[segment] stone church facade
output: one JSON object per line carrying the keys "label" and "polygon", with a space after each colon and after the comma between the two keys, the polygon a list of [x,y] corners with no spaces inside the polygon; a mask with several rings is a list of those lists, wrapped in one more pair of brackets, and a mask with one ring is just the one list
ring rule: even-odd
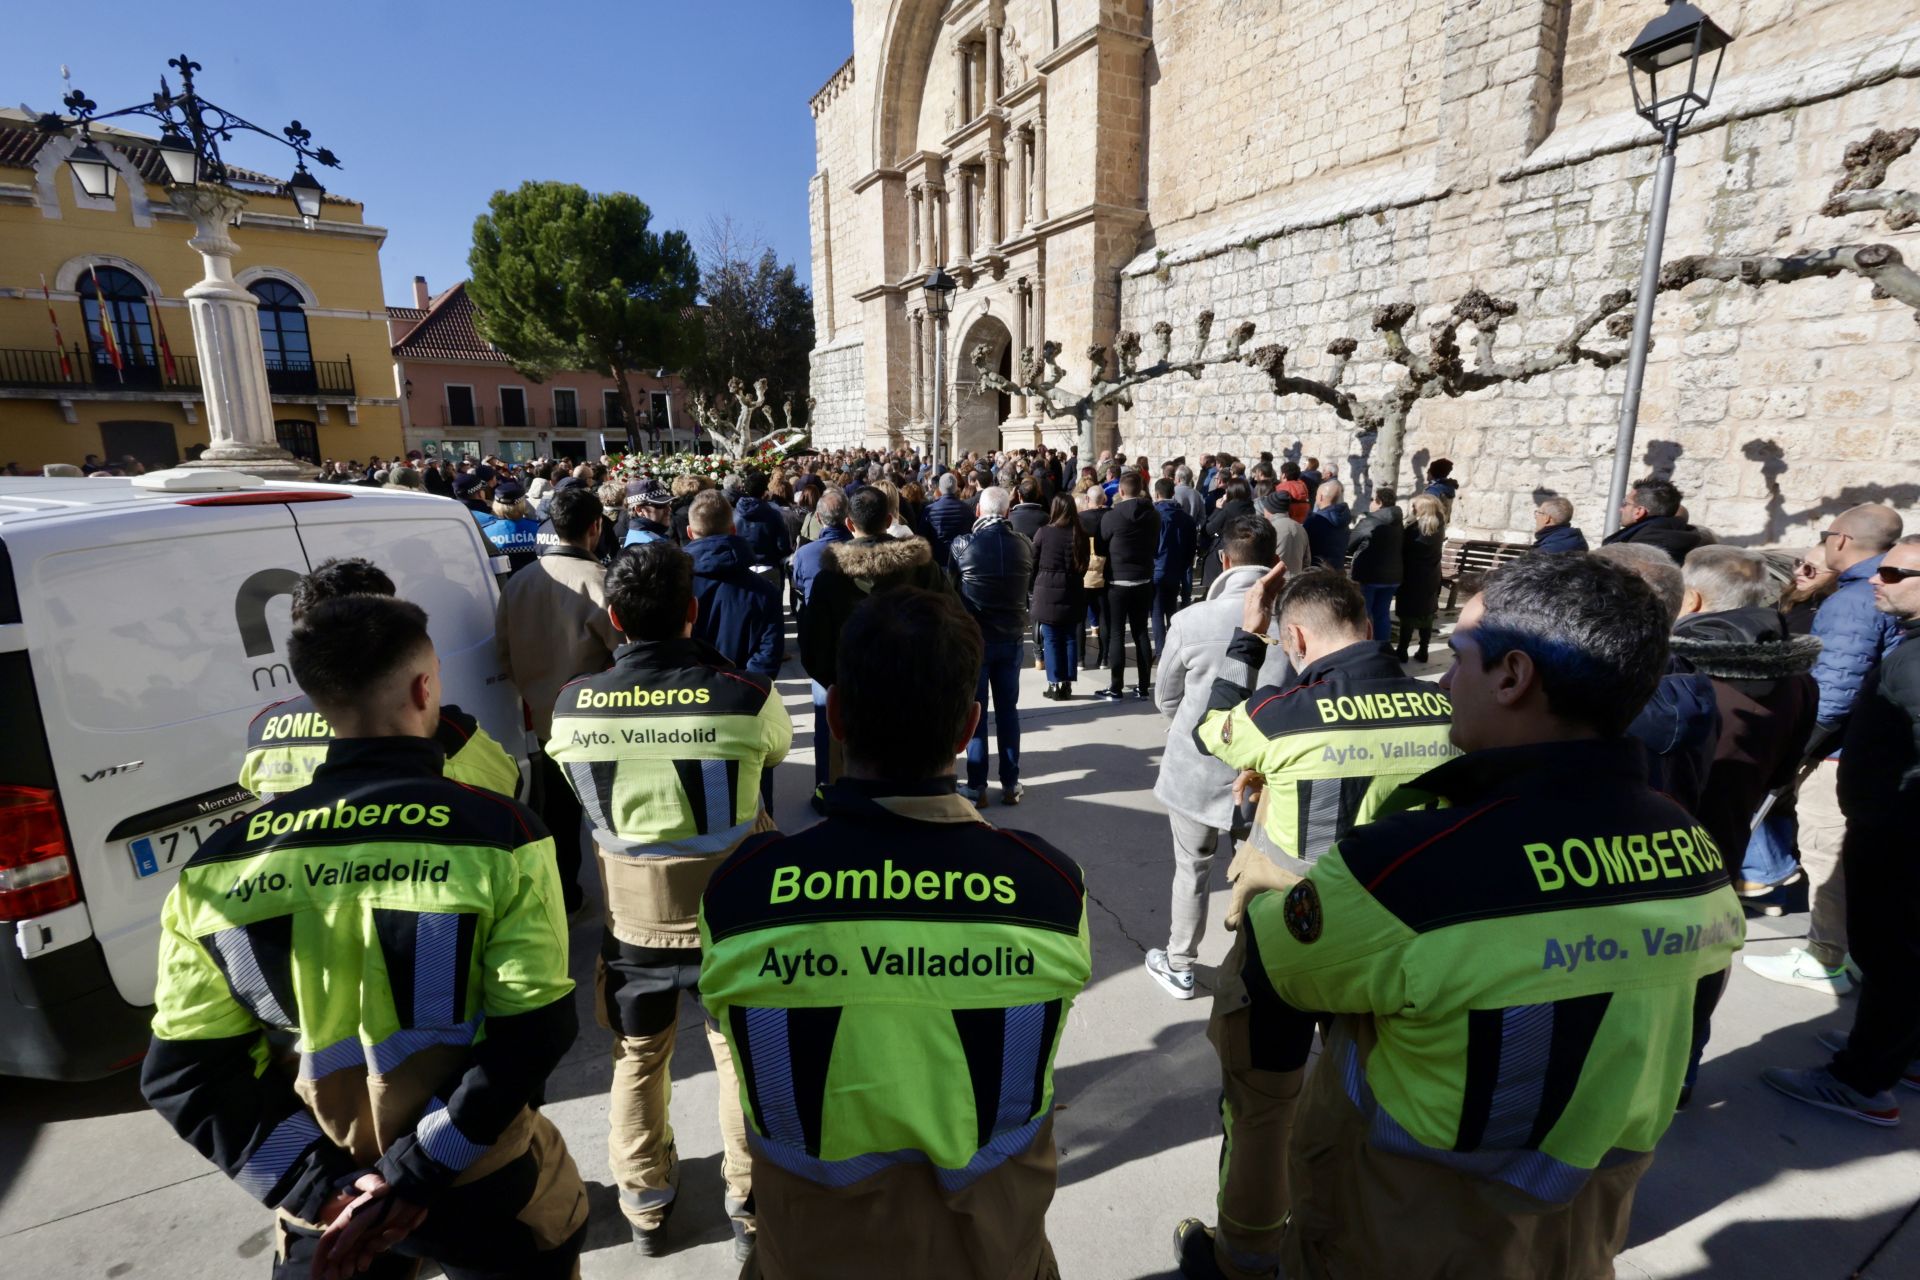
{"label": "stone church facade", "polygon": [[[1202,308],[1216,312],[1215,338],[1248,320],[1307,377],[1325,373],[1330,341],[1357,338],[1347,383],[1363,392],[1401,376],[1367,321],[1379,303],[1413,303],[1409,342],[1471,287],[1518,304],[1497,338],[1502,357],[1550,351],[1603,293],[1635,285],[1646,231],[1658,137],[1634,115],[1621,51],[1661,6],[1648,0],[1448,0],[1428,6],[1357,0],[853,0],[853,54],[813,99],[818,160],[810,188],[817,343],[813,361],[815,439],[825,445],[926,443],[935,377],[945,376],[950,425],[962,449],[1070,442],[1072,426],[1020,398],[977,393],[971,350],[1002,371],[1044,338],[1061,344],[1068,388],[1086,386],[1086,347],[1168,320],[1181,357]],[[1911,310],[1849,275],[1767,287],[1705,283],[1661,297],[1641,411],[1635,471],[1672,477],[1697,522],[1742,543],[1795,540],[1855,501],[1891,501],[1920,529],[1920,329]],[[1665,254],[1784,254],[1846,243],[1889,242],[1920,263],[1920,228],[1890,233],[1879,215],[1821,216],[1847,144],[1879,128],[1920,127],[1920,10],[1882,0],[1712,0],[1711,16],[1735,35],[1711,105],[1682,139]],[[1565,494],[1590,533],[1600,530],[1624,370],[1582,366],[1413,409],[1399,483],[1430,457],[1450,456],[1463,483],[1454,532],[1523,536],[1538,495]],[[1099,425],[1103,442],[1155,460],[1216,450],[1318,456],[1351,480],[1371,484],[1370,444],[1311,399],[1275,396],[1263,373],[1229,364],[1149,383]],[[958,280],[941,371],[919,284],[940,263]],[[1888,186],[1920,188],[1919,153],[1894,164]]]}

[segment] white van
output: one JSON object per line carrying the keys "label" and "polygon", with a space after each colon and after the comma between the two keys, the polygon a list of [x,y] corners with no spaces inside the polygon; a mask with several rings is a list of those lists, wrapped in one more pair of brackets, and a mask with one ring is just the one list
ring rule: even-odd
{"label": "white van", "polygon": [[432,495],[309,484],[267,484],[243,474],[175,471],[134,479],[0,478],[0,1074],[80,1081],[133,1064],[144,1054],[156,973],[159,911],[181,865],[214,829],[247,813],[253,798],[235,784],[249,722],[262,707],[296,694],[285,654],[291,591],[298,577],[329,558],[360,555],[390,574],[401,595],[424,608],[443,665],[444,698],[471,714],[525,766],[527,732],[518,696],[496,659],[493,640],[497,590],[489,548],[465,506]]}

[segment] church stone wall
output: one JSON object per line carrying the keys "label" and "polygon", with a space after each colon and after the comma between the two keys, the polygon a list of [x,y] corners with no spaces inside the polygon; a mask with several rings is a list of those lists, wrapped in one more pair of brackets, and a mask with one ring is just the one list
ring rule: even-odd
{"label": "church stone wall", "polygon": [[[1578,122],[1557,124],[1533,149],[1495,157],[1483,187],[1445,146],[1303,184],[1169,226],[1156,199],[1156,237],[1121,274],[1124,326],[1144,330],[1163,317],[1185,338],[1203,307],[1217,312],[1216,335],[1243,319],[1292,349],[1289,366],[1308,376],[1324,372],[1326,343],[1343,335],[1361,340],[1348,385],[1375,391],[1400,374],[1386,361],[1367,316],[1377,303],[1406,300],[1422,308],[1408,340],[1421,347],[1425,323],[1476,286],[1519,303],[1519,314],[1502,328],[1498,351],[1549,351],[1584,309],[1611,289],[1634,286],[1650,208],[1657,142],[1640,122],[1618,120],[1626,88],[1617,54],[1646,18],[1640,7],[1582,2],[1570,6],[1568,76],[1581,101],[1549,104]],[[1661,299],[1644,389],[1635,472],[1669,475],[1687,493],[1690,515],[1730,540],[1804,540],[1824,520],[1857,501],[1890,501],[1920,527],[1920,420],[1909,407],[1919,386],[1920,337],[1910,308],[1871,298],[1871,286],[1856,277],[1771,286],[1699,285]],[[1756,41],[1781,57],[1730,62],[1715,99],[1744,115],[1683,138],[1665,253],[1783,253],[1835,244],[1887,241],[1920,258],[1920,234],[1887,232],[1877,218],[1826,219],[1819,212],[1849,143],[1878,128],[1920,124],[1920,27],[1875,5],[1766,5],[1770,26]],[[1401,477],[1433,456],[1454,458],[1463,493],[1455,512],[1455,532],[1522,536],[1533,504],[1546,491],[1575,501],[1578,522],[1597,533],[1603,512],[1625,368],[1580,368],[1413,410]],[[1371,481],[1367,452],[1330,412],[1300,397],[1275,400],[1264,377],[1238,368],[1213,368],[1200,381],[1168,378],[1136,391],[1134,411],[1121,415],[1122,446],[1158,459],[1224,449],[1317,455],[1351,481]],[[1830,42],[1763,40],[1799,25],[1833,37]],[[1920,185],[1920,156],[1893,169],[1893,185]],[[1272,110],[1268,86],[1247,87],[1248,112]],[[1235,111],[1219,89],[1217,112]]]}
{"label": "church stone wall", "polygon": [[[1044,336],[1063,341],[1069,387],[1084,386],[1083,343],[1169,319],[1184,352],[1198,310],[1216,311],[1216,340],[1242,319],[1291,349],[1290,367],[1322,373],[1330,339],[1360,339],[1348,385],[1373,392],[1399,376],[1366,323],[1375,304],[1406,300],[1421,308],[1409,340],[1473,286],[1519,304],[1500,334],[1500,354],[1550,350],[1593,299],[1637,280],[1658,146],[1635,117],[1619,52],[1659,6],[1623,0],[1452,0],[1416,7],[1375,0],[1158,0],[1004,0],[1009,88],[1044,77],[1048,227],[997,281],[983,277],[955,301],[1030,279]],[[1797,540],[1851,502],[1885,499],[1913,515],[1920,506],[1920,351],[1912,312],[1846,277],[1764,288],[1705,284],[1662,297],[1643,400],[1635,472],[1671,475],[1699,522],[1740,541]],[[1787,252],[1885,240],[1920,262],[1920,231],[1889,233],[1875,216],[1819,217],[1846,145],[1879,127],[1920,126],[1920,12],[1878,0],[1717,0],[1713,15],[1736,35],[1710,112],[1682,142],[1666,254]],[[872,414],[903,399],[912,379],[887,328],[915,302],[871,292],[888,281],[881,225],[862,225],[847,183],[888,162],[875,156],[886,58],[919,5],[960,23],[991,0],[855,0],[859,77],[816,118],[826,198],[814,200],[816,298],[830,258],[832,324],[821,324],[815,386],[823,444],[872,438]],[[1524,535],[1536,495],[1564,493],[1589,531],[1599,531],[1624,371],[1580,367],[1453,401],[1424,400],[1411,415],[1400,484],[1427,458],[1451,456],[1464,483],[1455,532]],[[1377,483],[1366,448],[1329,411],[1299,397],[1277,402],[1252,370],[1218,367],[1145,385],[1113,424],[1120,447],[1158,459],[1217,450],[1315,454],[1355,482]],[[919,42],[927,93],[911,98],[921,148],[938,148],[954,92],[952,48]],[[1895,166],[1891,185],[1920,187],[1920,155]],[[1008,443],[1031,441],[1031,425],[1007,423]],[[1099,26],[1097,57],[1083,42]]]}

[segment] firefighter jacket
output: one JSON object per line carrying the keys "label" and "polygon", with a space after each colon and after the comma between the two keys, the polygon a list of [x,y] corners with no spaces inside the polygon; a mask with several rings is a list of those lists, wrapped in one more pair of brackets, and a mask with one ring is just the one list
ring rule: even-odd
{"label": "firefighter jacket", "polygon": [[[511,799],[445,779],[439,747],[427,738],[334,740],[310,787],[271,798],[246,818],[221,828],[186,864],[163,909],[153,1037],[141,1080],[146,1099],[184,1137],[254,1197],[311,1223],[344,1176],[374,1167],[404,1199],[430,1206],[447,1186],[475,1181],[521,1157],[543,1122],[527,1106],[575,1036],[565,919],[552,842],[533,812]],[[291,1040],[294,1062],[277,1050]]]}
{"label": "firefighter jacket", "polygon": [[715,867],[751,833],[772,827],[760,801],[761,775],[784,759],[792,742],[792,721],[769,681],[734,667],[702,640],[680,638],[622,645],[608,671],[570,683],[559,692],[547,749],[580,798],[602,861],[612,932],[619,942],[642,947],[696,947],[699,897]]}
{"label": "firefighter jacket", "polygon": [[1280,855],[1310,865],[1355,826],[1370,820],[1397,786],[1460,754],[1449,739],[1451,704],[1437,685],[1408,676],[1380,643],[1366,640],[1310,663],[1287,687],[1263,687],[1249,695],[1250,676],[1269,657],[1269,646],[1260,638],[1236,628],[1195,736],[1201,750],[1235,769],[1252,769],[1266,777],[1264,835]]}
{"label": "firefighter jacket", "polygon": [[[826,789],[827,820],[796,834],[754,836],[716,871],[701,908],[701,998],[732,1046],[755,1160],[762,1247],[777,1245],[785,1206],[803,1199],[809,1240],[849,1255],[797,1260],[769,1256],[767,1274],[875,1274],[873,1260],[891,1259],[889,1275],[1031,1275],[1052,1188],[1052,1062],[1073,1001],[1090,977],[1090,952],[1082,873],[1074,861],[1035,835],[991,828],[946,777],[912,785],[843,781]],[[956,1205],[1018,1203],[1032,1212],[1021,1224],[974,1222]],[[768,1180],[817,1188],[808,1197],[761,1196]],[[981,1186],[1022,1192],[1003,1200]],[[1038,1166],[1040,1186],[1022,1180]]]}
{"label": "firefighter jacket", "polygon": [[1285,1071],[1305,1066],[1316,1012],[1370,1014],[1378,1043],[1326,1066],[1341,1073],[1347,1099],[1367,1117],[1369,1146],[1517,1189],[1546,1205],[1570,1202],[1596,1169],[1616,1167],[1651,1151],[1672,1119],[1696,1027],[1709,1016],[1745,923],[1722,852],[1683,808],[1649,789],[1639,742],[1618,738],[1533,745],[1472,753],[1442,765],[1395,793],[1379,820],[1348,833],[1292,890],[1256,895],[1248,909],[1247,984],[1257,1065]]}
{"label": "firefighter jacket", "polygon": [[[267,706],[249,725],[247,743],[238,784],[262,799],[302,788],[312,783],[316,768],[326,759],[334,737],[329,723],[303,695]],[[510,797],[518,797],[522,781],[519,768],[501,745],[471,716],[455,706],[443,705],[435,741],[445,756],[445,777]]]}

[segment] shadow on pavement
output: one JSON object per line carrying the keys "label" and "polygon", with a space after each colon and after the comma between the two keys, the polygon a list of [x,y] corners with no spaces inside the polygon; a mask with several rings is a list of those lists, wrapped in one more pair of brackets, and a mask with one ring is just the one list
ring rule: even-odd
{"label": "shadow on pavement", "polygon": [[5,1196],[26,1162],[41,1128],[64,1122],[134,1113],[147,1110],[139,1088],[139,1070],[131,1068],[104,1079],[81,1084],[9,1078],[0,1089],[0,1198]]}
{"label": "shadow on pavement", "polygon": [[[1831,1056],[1813,1040],[1817,1029],[1847,1029],[1854,1013],[1850,1003],[1837,1010],[1769,1032],[1753,1043],[1706,1061],[1689,1110],[1678,1115],[1657,1149],[1654,1164],[1637,1191],[1628,1248],[1658,1239],[1790,1172],[1821,1172],[1913,1144],[1897,1130],[1884,1130],[1796,1103],[1774,1092],[1758,1078],[1768,1066],[1816,1067]],[[1748,1261],[1774,1255],[1764,1243],[1782,1222],[1732,1223],[1715,1234],[1713,1241],[1742,1240],[1741,1253]],[[1863,1259],[1834,1257],[1834,1276],[1849,1274]],[[1808,1224],[1799,1224],[1797,1256],[1808,1257]],[[1860,1220],[1838,1213],[1820,1221],[1826,1229]],[[1697,1273],[1737,1274],[1738,1268]],[[1730,1254],[1732,1246],[1724,1242],[1719,1249]],[[1896,1219],[1908,1206],[1890,1212]]]}
{"label": "shadow on pavement", "polygon": [[[676,1208],[667,1228],[668,1248],[674,1252],[732,1239],[732,1229],[724,1208],[724,1183],[718,1154],[682,1160]],[[620,1209],[618,1187],[590,1180],[586,1184],[589,1203],[589,1228],[583,1252],[632,1247],[631,1227]]]}

